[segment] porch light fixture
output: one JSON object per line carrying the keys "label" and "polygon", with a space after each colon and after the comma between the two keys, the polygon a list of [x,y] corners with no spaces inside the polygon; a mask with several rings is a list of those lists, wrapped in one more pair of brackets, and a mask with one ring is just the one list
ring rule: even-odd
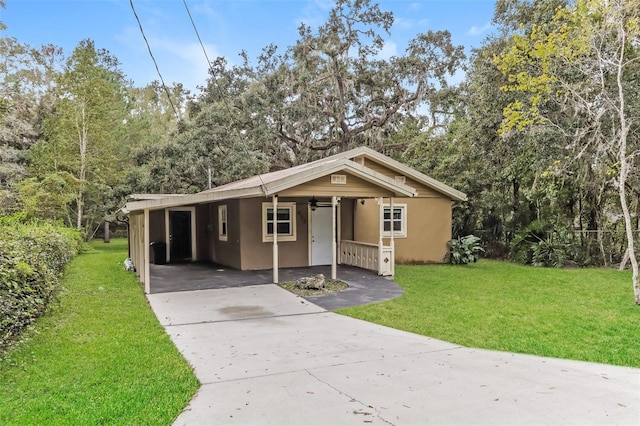
{"label": "porch light fixture", "polygon": [[315,211],[318,206],[318,201],[314,196],[309,200],[309,204],[311,211]]}

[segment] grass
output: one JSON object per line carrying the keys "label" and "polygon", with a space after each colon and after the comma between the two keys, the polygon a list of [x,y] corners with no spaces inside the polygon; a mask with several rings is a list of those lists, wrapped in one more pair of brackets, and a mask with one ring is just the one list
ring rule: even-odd
{"label": "grass", "polygon": [[475,264],[466,266],[443,265],[415,266],[396,266],[396,282],[404,288],[406,294],[397,299],[377,304],[344,309],[339,312],[350,316],[466,346],[627,366],[640,367],[640,346],[637,342],[640,335],[640,307],[633,303],[630,272],[600,269],[560,269],[536,268],[489,260],[483,260]]}
{"label": "grass", "polygon": [[90,251],[77,257],[69,266],[62,281],[64,289],[47,314],[36,322],[22,343],[0,361],[0,424],[127,424],[131,425],[170,424],[186,405],[199,386],[197,379],[155,318],[134,275],[124,271],[122,262],[126,257],[126,241],[114,240],[109,244],[94,243]]}

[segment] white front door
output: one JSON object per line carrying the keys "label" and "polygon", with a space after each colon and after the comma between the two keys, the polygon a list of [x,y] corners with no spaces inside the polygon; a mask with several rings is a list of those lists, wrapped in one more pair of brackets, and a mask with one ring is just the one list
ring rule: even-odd
{"label": "white front door", "polygon": [[318,206],[315,211],[311,211],[311,238],[310,242],[311,258],[311,265],[330,265],[332,262],[332,252],[331,248],[332,240],[332,211],[331,206]]}

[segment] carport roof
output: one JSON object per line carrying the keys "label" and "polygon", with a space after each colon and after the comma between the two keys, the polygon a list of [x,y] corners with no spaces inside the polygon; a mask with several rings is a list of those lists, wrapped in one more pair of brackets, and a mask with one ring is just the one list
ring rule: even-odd
{"label": "carport roof", "polygon": [[130,212],[138,211],[146,209],[156,209],[198,204],[221,200],[275,195],[282,191],[337,172],[347,172],[375,185],[400,197],[414,197],[418,194],[415,189],[382,174],[353,160],[354,158],[363,156],[388,167],[456,200],[466,200],[466,195],[413,169],[374,151],[370,148],[363,147],[312,162],[286,169],[254,176],[227,184],[195,194],[180,195],[176,194],[132,194],[125,208]]}

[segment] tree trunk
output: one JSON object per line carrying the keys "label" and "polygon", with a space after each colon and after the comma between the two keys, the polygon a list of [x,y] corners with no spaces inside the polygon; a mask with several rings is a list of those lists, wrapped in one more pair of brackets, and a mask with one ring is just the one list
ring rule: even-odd
{"label": "tree trunk", "polygon": [[[632,282],[634,294],[634,297],[636,305],[640,305],[640,286],[638,280],[638,262],[635,254],[632,221],[626,199],[626,193],[624,184],[629,170],[629,166],[625,155],[619,155],[621,158],[619,186],[619,193],[625,224],[625,228],[627,240],[627,249],[632,268]],[[626,154],[626,134],[625,137],[625,142],[620,144],[625,146],[624,153]],[[622,153],[623,149],[621,147],[620,152]]]}
{"label": "tree trunk", "polygon": [[83,102],[81,105],[81,111],[80,123],[76,122],[77,132],[78,130],[78,136],[80,160],[80,168],[79,173],[80,187],[77,199],[77,215],[76,226],[78,230],[82,230],[82,224],[84,201],[84,189],[86,178],[87,154],[88,137],[87,134],[87,126],[85,112],[85,106]]}
{"label": "tree trunk", "polygon": [[626,196],[626,182],[629,171],[629,164],[627,156],[627,138],[630,127],[626,119],[625,110],[625,98],[622,79],[623,69],[622,65],[624,57],[622,56],[618,65],[617,71],[617,82],[619,101],[618,112],[620,123],[620,138],[618,148],[618,158],[620,163],[620,167],[618,183],[618,189],[621,205],[623,212],[627,242],[627,248],[632,268],[632,283],[634,294],[634,298],[636,305],[640,305],[640,286],[638,282],[638,262],[635,254],[634,243],[633,226]]}

